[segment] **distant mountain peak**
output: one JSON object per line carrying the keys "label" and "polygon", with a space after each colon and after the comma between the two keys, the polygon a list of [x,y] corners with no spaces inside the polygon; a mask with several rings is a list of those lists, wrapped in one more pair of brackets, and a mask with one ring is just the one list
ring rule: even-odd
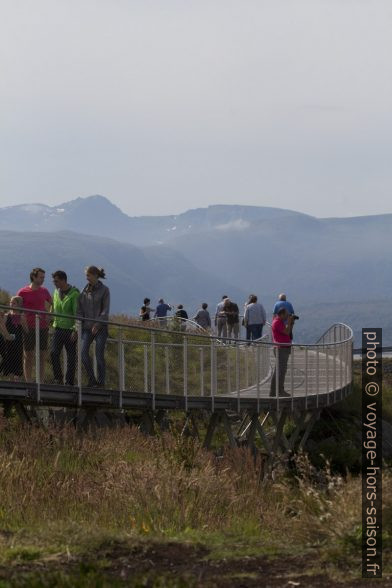
{"label": "distant mountain peak", "polygon": [[114,204],[106,197],[102,195],[91,195],[84,197],[78,197],[75,199],[66,202],[60,205],[60,207],[65,208],[73,208],[82,206],[84,207],[94,205],[105,206],[111,209],[115,209],[121,212],[121,209]]}

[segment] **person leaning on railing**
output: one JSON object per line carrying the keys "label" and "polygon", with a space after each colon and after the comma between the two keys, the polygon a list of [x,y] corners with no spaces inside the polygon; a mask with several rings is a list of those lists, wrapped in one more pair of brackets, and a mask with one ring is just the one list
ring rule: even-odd
{"label": "person leaning on railing", "polygon": [[246,307],[244,317],[244,323],[246,327],[247,331],[247,340],[256,340],[262,337],[263,328],[266,322],[266,313],[264,308],[262,304],[258,302],[258,299],[256,295],[252,295]]}
{"label": "person leaning on railing", "polygon": [[211,329],[211,319],[209,311],[207,310],[208,306],[208,304],[207,303],[203,303],[201,309],[199,309],[193,319],[199,326],[205,329]]}
{"label": "person leaning on railing", "polygon": [[271,327],[273,342],[275,343],[274,352],[276,360],[271,380],[270,396],[272,397],[276,396],[276,375],[278,372],[278,396],[287,397],[291,396],[284,389],[284,383],[287,370],[288,361],[291,351],[292,340],[291,337],[292,327],[294,319],[292,315],[289,315],[287,310],[285,307],[281,307],[278,311],[277,315],[274,316]]}
{"label": "person leaning on railing", "polygon": [[53,324],[54,329],[51,350],[51,359],[53,372],[55,383],[59,384],[63,384],[63,376],[60,358],[63,347],[65,347],[67,358],[66,385],[74,386],[76,363],[76,349],[77,335],[75,323],[75,317],[77,313],[79,295],[80,295],[79,289],[69,284],[67,275],[63,270],[58,270],[52,274],[55,290],[53,294],[52,311],[55,314]]}
{"label": "person leaning on railing", "polygon": [[220,339],[220,337],[227,338],[227,316],[224,309],[227,299],[229,302],[228,295],[223,295],[221,302],[219,302],[217,306],[215,315],[214,324],[217,329],[217,335]]}
{"label": "person leaning on railing", "polygon": [[22,379],[23,373],[23,336],[27,329],[27,325],[25,315],[21,309],[23,302],[22,298],[18,296],[12,296],[9,304],[10,308],[5,317],[4,326],[0,321],[0,333],[5,334],[5,339],[2,354],[2,360],[0,364],[0,372],[9,379],[16,381]]}
{"label": "person leaning on railing", "polygon": [[[108,327],[107,322],[109,318],[110,306],[110,290],[99,280],[105,278],[105,273],[103,269],[95,266],[88,266],[85,271],[87,282],[88,282],[79,297],[77,314],[82,318],[82,362],[87,373],[88,379],[88,385],[91,387],[104,387],[105,383],[105,348],[108,335]],[[95,339],[96,345],[95,353],[97,362],[97,378],[96,380],[89,352],[91,344]]]}

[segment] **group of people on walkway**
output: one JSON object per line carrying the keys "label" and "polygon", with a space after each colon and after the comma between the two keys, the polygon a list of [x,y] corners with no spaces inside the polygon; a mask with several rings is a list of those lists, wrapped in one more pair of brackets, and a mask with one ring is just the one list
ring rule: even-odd
{"label": "group of people on walkway", "polygon": [[[55,383],[64,384],[61,362],[61,353],[64,348],[67,356],[65,380],[66,385],[74,386],[75,378],[78,336],[76,318],[81,318],[81,356],[90,387],[103,387],[105,383],[105,348],[108,335],[108,324],[110,309],[110,290],[100,281],[105,278],[104,270],[95,266],[88,266],[85,271],[87,283],[82,291],[68,283],[67,273],[59,269],[52,274],[54,288],[53,297],[44,285],[46,272],[38,266],[31,271],[29,284],[21,288],[10,300],[10,309],[4,316],[0,316],[0,372],[11,379],[20,379],[23,375],[26,382],[32,381],[32,372],[36,356],[36,346],[39,345],[40,375],[44,375],[49,339],[50,313],[53,313],[53,335],[51,341],[50,355]],[[97,378],[95,375],[90,354],[90,347],[94,340],[97,368]]]}
{"label": "group of people on walkway", "polygon": [[[36,346],[39,345],[40,375],[44,375],[49,342],[49,327],[51,322],[53,329],[50,348],[50,356],[54,380],[58,384],[74,385],[77,360],[78,323],[81,325],[81,358],[87,377],[89,387],[105,387],[105,349],[108,336],[108,324],[110,309],[110,290],[101,280],[106,278],[104,270],[95,266],[85,268],[86,285],[81,291],[69,283],[66,271],[58,270],[52,274],[54,289],[53,296],[44,285],[46,271],[38,266],[31,271],[29,284],[19,289],[16,295],[11,297],[8,313],[0,312],[0,373],[9,378],[18,379],[23,378],[30,383],[36,358]],[[245,304],[242,318],[237,304],[225,294],[217,305],[214,317],[214,324],[219,338],[230,340],[239,339],[241,321],[246,330],[246,337],[249,342],[260,339],[267,319],[265,310],[255,294],[251,294]],[[272,333],[275,355],[279,355],[278,368],[274,370],[271,382],[271,396],[276,394],[276,378],[278,378],[279,395],[285,396],[284,383],[291,346],[293,325],[296,318],[292,304],[286,300],[286,294],[280,294],[273,310]],[[174,310],[174,305],[167,304],[161,297],[154,311],[149,298],[145,298],[139,313],[142,322],[155,318],[165,327],[169,311]],[[203,303],[192,320],[205,330],[212,330],[212,322],[207,303]],[[176,307],[174,316],[178,321],[179,329],[185,331],[188,314],[181,303]],[[95,340],[96,376],[89,350]],[[64,349],[67,357],[65,379],[62,369],[61,355]]]}

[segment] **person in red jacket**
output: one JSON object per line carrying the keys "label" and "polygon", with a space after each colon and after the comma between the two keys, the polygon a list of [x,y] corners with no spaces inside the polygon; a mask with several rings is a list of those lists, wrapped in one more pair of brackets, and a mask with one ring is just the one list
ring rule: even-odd
{"label": "person in red jacket", "polygon": [[270,397],[276,397],[276,375],[278,372],[278,396],[287,397],[291,396],[284,389],[284,383],[287,370],[288,361],[291,351],[292,340],[291,337],[293,323],[294,319],[292,315],[289,314],[286,308],[283,307],[278,310],[278,314],[274,318],[271,326],[273,341],[275,343],[274,352],[276,359],[275,366],[271,380]]}
{"label": "person in red jacket", "polygon": [[[32,371],[35,355],[36,333],[36,315],[33,311],[38,311],[49,312],[51,307],[52,299],[50,293],[43,285],[45,278],[45,271],[41,268],[34,268],[30,274],[30,284],[20,289],[16,294],[22,298],[22,307],[33,312],[25,312],[27,324],[27,331],[25,331],[23,336],[24,358],[24,374],[26,382],[32,381]],[[44,370],[48,344],[49,322],[49,316],[41,314],[38,321],[39,329],[40,367],[41,379],[44,375]]]}

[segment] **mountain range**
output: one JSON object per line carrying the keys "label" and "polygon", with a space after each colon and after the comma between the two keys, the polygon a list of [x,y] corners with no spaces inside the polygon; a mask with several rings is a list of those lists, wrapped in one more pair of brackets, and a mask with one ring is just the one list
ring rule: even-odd
{"label": "mountain range", "polygon": [[321,219],[294,211],[270,207],[220,205],[190,210],[178,215],[129,217],[102,195],[73,200],[55,207],[39,204],[29,204],[0,208],[0,244],[2,255],[0,270],[0,287],[13,291],[27,280],[30,266],[40,265],[49,270],[66,268],[77,285],[83,283],[82,266],[92,263],[105,267],[112,290],[113,310],[117,312],[135,312],[146,294],[154,300],[161,296],[174,303],[182,302],[192,313],[202,300],[214,305],[224,292],[242,304],[250,292],[256,292],[269,310],[278,292],[286,291],[301,316],[296,329],[302,340],[314,339],[322,329],[338,319],[353,324],[358,338],[360,326],[383,326],[392,284],[392,214],[363,217]]}

